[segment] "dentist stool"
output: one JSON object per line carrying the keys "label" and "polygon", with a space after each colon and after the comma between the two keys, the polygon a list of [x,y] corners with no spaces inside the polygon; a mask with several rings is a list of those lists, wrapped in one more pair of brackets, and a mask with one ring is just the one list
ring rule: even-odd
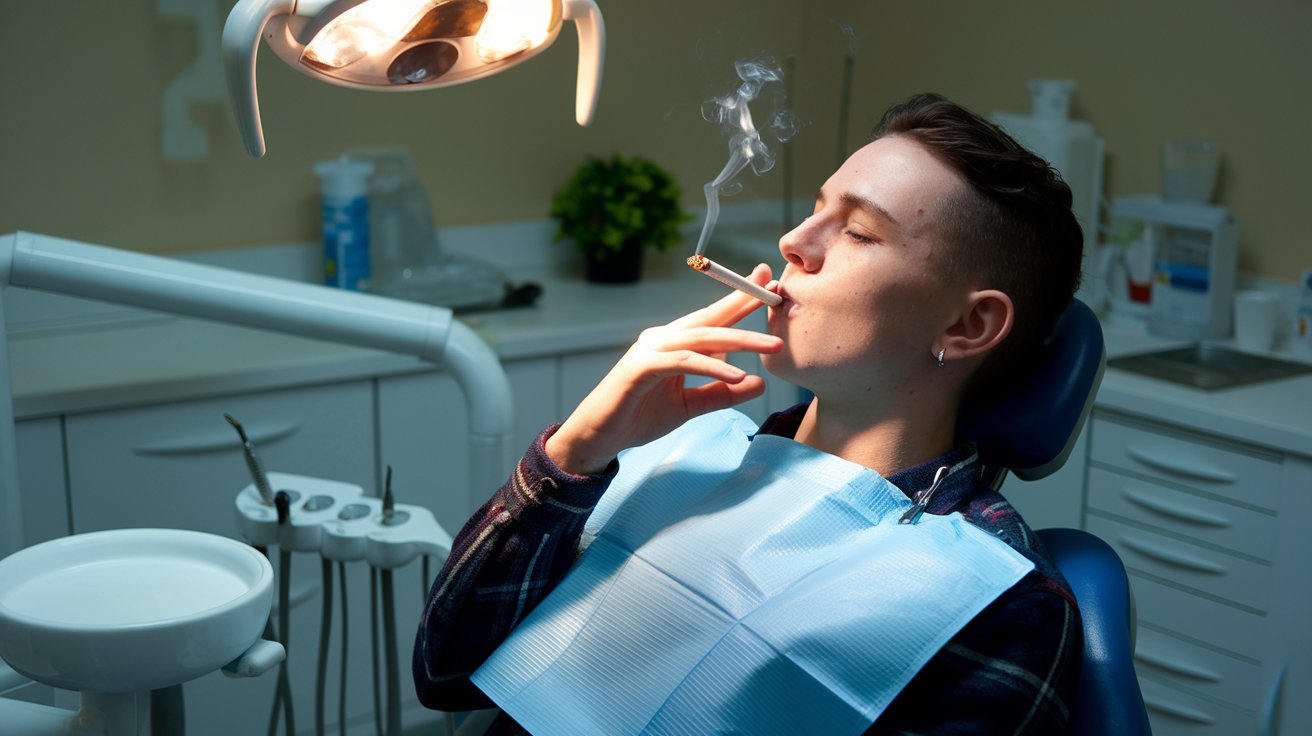
{"label": "dentist stool", "polygon": [[[1015,390],[987,402],[967,407],[958,425],[958,436],[976,441],[986,469],[986,480],[997,489],[1010,471],[1024,480],[1035,480],[1053,473],[1065,463],[1090,411],[1107,360],[1100,324],[1087,306],[1074,299],[1057,324],[1031,374]],[[1146,736],[1151,733],[1146,710],[1133,665],[1132,601],[1124,566],[1114,550],[1095,535],[1078,529],[1044,529],[1037,532],[1077,598],[1084,628],[1084,650],[1077,693],[1070,720],[1070,733],[1076,736]]]}

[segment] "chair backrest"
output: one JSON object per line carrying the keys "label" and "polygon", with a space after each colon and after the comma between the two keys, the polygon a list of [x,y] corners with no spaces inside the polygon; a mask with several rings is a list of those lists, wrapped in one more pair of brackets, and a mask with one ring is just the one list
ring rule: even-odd
{"label": "chair backrest", "polygon": [[[1107,361],[1100,323],[1090,309],[1079,300],[1072,300],[1037,359],[1014,391],[966,406],[958,426],[958,436],[975,441],[993,486],[1000,487],[1008,471],[1025,480],[1036,480],[1057,471],[1066,461],[1089,414]],[[1084,649],[1077,695],[1071,715],[1071,733],[1081,736],[1134,736],[1150,734],[1146,710],[1134,670],[1130,589],[1124,567],[1113,549],[1093,534],[1076,529],[1045,529],[1038,532],[1055,564],[1072,587],[1080,607],[1084,631]]]}
{"label": "chair backrest", "polygon": [[1070,734],[1074,736],[1150,736],[1151,732],[1146,709],[1133,665],[1133,628],[1131,599],[1128,579],[1120,558],[1108,544],[1092,533],[1075,529],[1052,528],[1037,531],[1052,559],[1071,585],[1080,608],[1084,633],[1084,652],[1076,700],[1071,711]]}
{"label": "chair backrest", "polygon": [[[1034,480],[1052,474],[1066,462],[1089,413],[1106,364],[1105,348],[1100,323],[1092,311],[1082,302],[1073,299],[1025,376],[1012,391],[968,404],[958,422],[957,435],[976,442],[983,462],[989,468],[1008,470],[1024,480]],[[1000,485],[1003,478],[999,475],[994,485]]]}

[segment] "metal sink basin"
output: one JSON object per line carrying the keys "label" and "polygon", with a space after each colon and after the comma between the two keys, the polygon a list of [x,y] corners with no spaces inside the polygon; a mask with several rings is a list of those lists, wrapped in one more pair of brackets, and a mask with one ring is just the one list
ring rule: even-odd
{"label": "metal sink basin", "polygon": [[1107,366],[1206,390],[1222,389],[1248,385],[1312,373],[1312,365],[1281,360],[1218,347],[1195,345],[1190,347],[1121,357],[1109,360]]}

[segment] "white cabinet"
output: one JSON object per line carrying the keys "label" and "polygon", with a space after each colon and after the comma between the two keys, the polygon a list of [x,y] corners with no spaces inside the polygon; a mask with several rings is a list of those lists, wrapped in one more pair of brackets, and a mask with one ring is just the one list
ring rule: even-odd
{"label": "white cabinet", "polygon": [[[393,486],[398,502],[422,505],[433,511],[439,523],[454,536],[472,513],[497,489],[470,487],[469,443],[466,406],[463,395],[451,374],[435,371],[380,379],[378,383],[378,432],[381,464],[393,466]],[[556,359],[545,358],[508,363],[505,367],[515,403],[516,450],[524,451],[542,428],[558,419]]]}
{"label": "white cabinet", "polygon": [[554,420],[559,422],[568,416],[625,353],[629,345],[614,348],[562,355],[557,359],[558,369],[558,393],[557,416]]}
{"label": "white cabinet", "polygon": [[68,490],[66,481],[61,417],[49,417],[18,422],[16,426],[16,445],[18,461],[18,477],[21,501],[23,545],[28,546],[69,534]]}
{"label": "white cabinet", "polygon": [[1002,488],[1002,493],[1020,513],[1030,527],[1034,529],[1057,528],[1082,528],[1085,478],[1088,455],[1088,427],[1087,424],[1078,437],[1065,464],[1056,472],[1044,478],[1033,481],[1024,481],[1013,476],[1009,476]]}
{"label": "white cabinet", "polygon": [[[1290,486],[1286,473],[1294,461],[1268,449],[1097,409],[1091,424],[1087,485],[1086,527],[1113,546],[1126,565],[1135,599],[1139,634],[1134,655],[1154,731],[1159,735],[1256,733],[1277,726],[1285,676],[1306,677],[1306,622],[1306,610],[1294,616],[1281,592],[1284,586],[1308,587],[1307,554],[1284,555],[1287,534],[1307,535],[1289,525],[1310,489]],[[1288,703],[1288,714],[1307,707],[1301,703]]]}

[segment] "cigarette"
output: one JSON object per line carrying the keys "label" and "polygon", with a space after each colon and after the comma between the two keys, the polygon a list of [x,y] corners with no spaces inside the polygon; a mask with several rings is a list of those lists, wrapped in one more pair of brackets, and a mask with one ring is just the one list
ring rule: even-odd
{"label": "cigarette", "polygon": [[701,255],[695,255],[687,259],[687,264],[694,269],[730,287],[745,293],[763,302],[769,306],[778,306],[782,301],[782,297],[777,294],[767,290],[735,272],[724,267]]}

